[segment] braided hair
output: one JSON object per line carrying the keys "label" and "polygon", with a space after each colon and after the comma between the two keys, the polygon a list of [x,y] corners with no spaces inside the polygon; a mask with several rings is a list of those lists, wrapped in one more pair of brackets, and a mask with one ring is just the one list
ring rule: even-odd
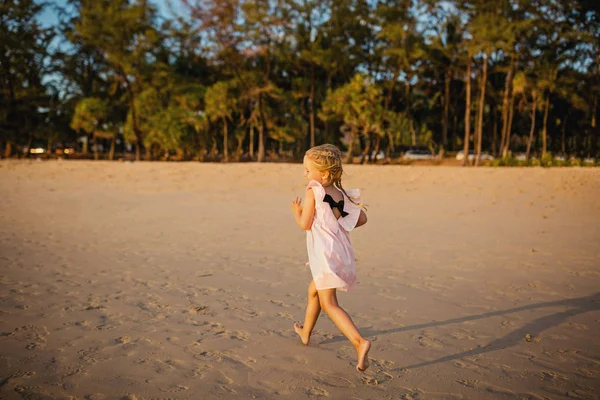
{"label": "braided hair", "polygon": [[342,153],[337,147],[331,144],[324,144],[310,148],[305,154],[308,159],[312,162],[318,171],[323,172],[328,172],[327,184],[331,183],[338,189],[343,192],[346,197],[353,203],[363,208],[365,207],[362,203],[358,203],[350,196],[346,192],[342,186],[342,175],[343,171],[342,164]]}

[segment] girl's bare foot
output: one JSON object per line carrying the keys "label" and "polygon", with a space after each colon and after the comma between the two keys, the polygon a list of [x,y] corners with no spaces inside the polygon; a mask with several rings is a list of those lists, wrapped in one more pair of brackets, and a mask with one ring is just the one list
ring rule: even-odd
{"label": "girl's bare foot", "polygon": [[308,345],[310,338],[310,336],[305,336],[304,333],[303,329],[303,325],[302,325],[298,323],[294,323],[294,328],[295,332],[299,335],[303,344]]}
{"label": "girl's bare foot", "polygon": [[371,341],[364,340],[357,349],[358,357],[358,361],[356,367],[356,371],[362,372],[366,370],[369,366],[368,353],[370,349],[371,345]]}

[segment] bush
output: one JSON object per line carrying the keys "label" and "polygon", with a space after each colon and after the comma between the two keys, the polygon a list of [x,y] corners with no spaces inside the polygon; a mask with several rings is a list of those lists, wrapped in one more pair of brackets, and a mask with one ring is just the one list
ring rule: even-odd
{"label": "bush", "polygon": [[493,160],[489,161],[489,165],[495,167],[503,167],[507,166],[512,167],[520,166],[523,164],[511,155],[508,155],[508,156]]}
{"label": "bush", "polygon": [[556,160],[554,158],[550,152],[548,152],[541,158],[540,163],[540,165],[545,168],[551,167],[557,165],[564,165],[564,162]]}

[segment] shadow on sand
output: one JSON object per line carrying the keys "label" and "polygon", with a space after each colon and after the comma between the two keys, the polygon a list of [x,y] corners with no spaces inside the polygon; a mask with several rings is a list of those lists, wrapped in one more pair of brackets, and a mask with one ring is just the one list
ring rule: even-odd
{"label": "shadow on sand", "polygon": [[[584,313],[600,309],[600,292],[585,297],[542,303],[538,303],[510,309],[491,312],[440,321],[376,331],[365,328],[360,330],[364,337],[370,337],[439,326],[470,321],[546,307],[566,307],[565,311],[542,317],[532,321],[503,337],[494,340],[485,346],[433,360],[398,368],[395,370],[406,370],[418,368],[454,360],[511,347],[522,341],[527,334],[536,337],[542,332],[552,327],[559,325],[569,318]],[[335,338],[324,340],[319,344],[326,344],[346,340],[344,336],[336,336]]]}

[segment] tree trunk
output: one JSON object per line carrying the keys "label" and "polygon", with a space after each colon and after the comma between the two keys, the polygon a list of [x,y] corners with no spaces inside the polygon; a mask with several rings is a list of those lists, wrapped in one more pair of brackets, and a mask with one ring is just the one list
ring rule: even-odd
{"label": "tree trunk", "polygon": [[495,107],[494,106],[493,117],[493,128],[492,132],[493,132],[492,136],[491,147],[492,154],[497,157],[497,148],[496,150],[497,140],[498,120],[497,112]]}
{"label": "tree trunk", "polygon": [[223,142],[223,162],[227,162],[229,161],[228,150],[228,129],[227,122],[226,118],[222,118],[223,124],[223,133],[224,137]]}
{"label": "tree trunk", "polygon": [[258,146],[257,157],[257,161],[260,162],[264,162],[265,160],[264,136],[264,126],[261,122],[258,127],[259,131],[259,137],[258,135],[259,141]]}
{"label": "tree trunk", "polygon": [[82,152],[84,156],[87,156],[88,152],[89,136],[87,133],[84,134],[85,140],[83,143],[83,145]]}
{"label": "tree trunk", "polygon": [[210,152],[210,159],[212,159],[212,161],[216,161],[216,157],[218,153],[217,139],[213,139],[212,142],[212,144]]}
{"label": "tree trunk", "polygon": [[257,162],[265,162],[265,142],[264,133],[265,119],[263,114],[262,103],[262,97],[259,93],[259,116],[260,120],[259,127],[259,140],[258,147]]}
{"label": "tree trunk", "polygon": [[417,145],[417,141],[416,132],[414,126],[414,122],[411,115],[411,111],[410,94],[411,91],[410,78],[411,77],[407,76],[405,93],[406,97],[406,114],[409,119],[410,119],[409,128],[411,136],[412,145],[415,146]]}
{"label": "tree trunk", "polygon": [[93,139],[93,146],[94,160],[98,160],[99,158],[97,141],[97,137],[95,133],[92,133]]}
{"label": "tree trunk", "polygon": [[9,158],[12,154],[12,142],[9,140],[7,140],[6,143],[4,156],[6,157],[4,158]]}
{"label": "tree trunk", "polygon": [[542,130],[542,156],[543,158],[546,154],[547,150],[547,121],[549,112],[550,98],[550,93],[548,93],[545,104],[544,109],[543,127]]}
{"label": "tree trunk", "polygon": [[116,137],[116,134],[112,137],[109,153],[109,159],[111,162],[114,158],[115,148]]}
{"label": "tree trunk", "polygon": [[449,115],[450,93],[450,88],[452,76],[452,71],[449,67],[446,74],[445,85],[445,89],[443,110],[442,129],[442,143],[445,149],[447,149],[448,143],[448,135]]}
{"label": "tree trunk", "polygon": [[483,71],[481,81],[481,85],[479,107],[477,127],[477,145],[475,161],[475,166],[479,166],[481,154],[482,144],[483,119],[485,100],[485,96],[487,80],[488,63],[488,59],[492,48],[488,47],[485,54],[484,59]]}
{"label": "tree trunk", "polygon": [[458,147],[458,137],[459,139],[458,132],[458,114],[455,112],[453,115],[453,119],[452,138],[452,149],[454,149]]}
{"label": "tree trunk", "polygon": [[471,115],[470,111],[471,105],[471,55],[469,51],[468,55],[467,68],[466,79],[466,93],[465,116],[465,129],[463,149],[464,155],[463,162],[463,166],[468,166],[469,162],[468,158],[469,154],[470,130]]}
{"label": "tree trunk", "polygon": [[529,160],[530,156],[530,153],[533,141],[534,134],[535,128],[536,117],[537,103],[537,95],[534,94],[532,97],[533,105],[532,103],[531,120],[531,127],[530,131],[529,138],[527,145],[526,155],[526,159]]}
{"label": "tree trunk", "polygon": [[346,160],[347,165],[348,164],[352,164],[353,160],[353,150],[355,139],[356,131],[355,133],[355,128],[351,128],[350,135],[350,141],[348,147],[348,152]]}
{"label": "tree trunk", "polygon": [[515,67],[515,56],[514,51],[511,55],[511,59],[508,73],[507,74],[505,82],[505,88],[503,97],[502,108],[502,120],[501,143],[500,148],[502,152],[503,157],[506,156],[505,150],[509,141],[508,135],[509,133],[509,118],[510,100],[512,97],[513,80]]}
{"label": "tree trunk", "polygon": [[240,160],[243,150],[242,151],[243,141],[244,137],[242,135],[238,135],[236,136],[237,140],[237,145],[235,153],[235,157],[236,161],[240,161]]}
{"label": "tree trunk", "polygon": [[309,110],[310,112],[309,116],[310,126],[310,146],[311,148],[315,146],[315,106],[314,108],[315,100],[315,74],[314,65],[313,63],[311,74],[311,81],[310,102],[310,106]]}
{"label": "tree trunk", "polygon": [[253,159],[254,157],[254,126],[251,125],[249,131],[249,155],[250,159]]}
{"label": "tree trunk", "polygon": [[131,115],[131,126],[135,136],[136,140],[135,147],[136,145],[136,161],[139,161],[141,158],[141,147],[142,143],[141,134],[137,122],[137,113],[135,105],[135,100],[133,90],[126,74],[121,67],[119,68],[119,72],[122,78],[125,83],[128,99]]}
{"label": "tree trunk", "polygon": [[566,130],[567,121],[570,113],[566,112],[564,118],[563,124],[561,132],[561,148],[562,154],[566,156],[566,140],[565,142]]}
{"label": "tree trunk", "polygon": [[390,131],[387,134],[388,139],[388,143],[386,147],[386,157],[390,157],[391,156],[391,152],[394,152],[395,150],[395,146],[393,137]]}
{"label": "tree trunk", "polygon": [[33,136],[30,130],[28,141],[26,148],[27,149],[26,158],[29,158],[31,154],[31,149],[33,138]]}
{"label": "tree trunk", "polygon": [[391,102],[393,95],[393,91],[394,91],[398,76],[401,68],[400,64],[398,64],[394,72],[392,80],[391,87],[385,100],[385,110],[388,110],[389,105]]}
{"label": "tree trunk", "polygon": [[363,164],[364,164],[367,158],[368,156],[369,158],[369,152],[370,152],[372,137],[370,133],[367,137],[365,148],[363,150],[360,163]]}
{"label": "tree trunk", "polygon": [[595,93],[593,102],[592,113],[591,126],[590,135],[589,156],[595,157],[596,155],[597,144],[596,129],[597,124],[596,119],[598,99],[598,95]]}
{"label": "tree trunk", "polygon": [[377,160],[377,156],[379,152],[381,140],[381,135],[378,134],[376,138],[375,147],[373,153],[374,151],[375,157],[375,161]]}
{"label": "tree trunk", "polygon": [[509,113],[508,124],[506,134],[506,141],[505,146],[503,150],[503,157],[507,156],[510,150],[511,136],[512,129],[512,125],[514,114],[514,96],[511,96],[510,100],[509,101]]}
{"label": "tree trunk", "polygon": [[[597,148],[598,140],[597,118],[598,96],[597,91],[594,95],[594,98],[592,110],[591,126],[590,135],[590,152],[589,156],[596,157]],[[596,55],[596,66],[595,70],[596,74],[596,79],[600,79],[600,47],[598,47]]]}
{"label": "tree trunk", "polygon": [[414,125],[414,121],[411,119],[409,123],[409,127],[411,135],[411,141],[413,146],[416,146],[417,144],[417,140],[416,131]]}

